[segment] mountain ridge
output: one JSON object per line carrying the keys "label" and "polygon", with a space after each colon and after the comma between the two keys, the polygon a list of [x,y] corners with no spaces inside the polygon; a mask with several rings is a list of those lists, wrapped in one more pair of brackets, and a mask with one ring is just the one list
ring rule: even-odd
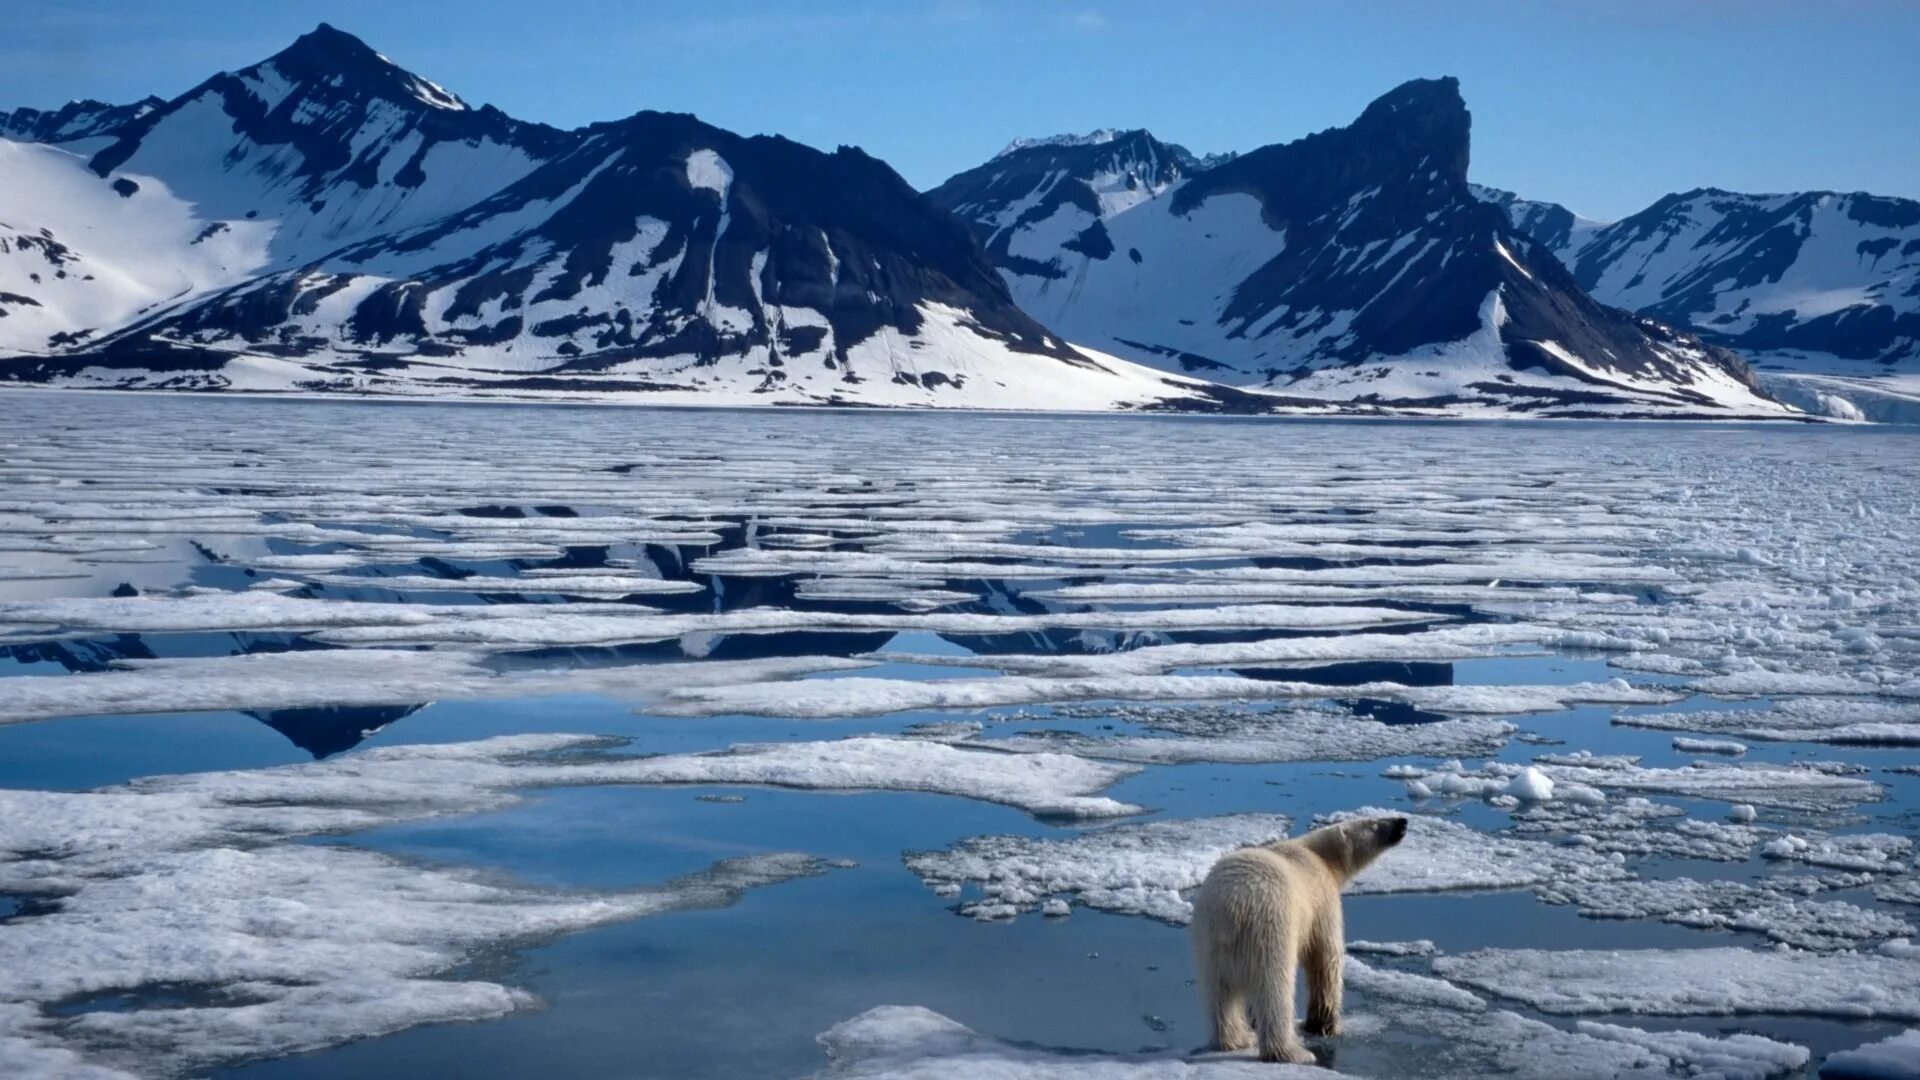
{"label": "mountain ridge", "polygon": [[1608,302],[1684,326],[1712,341],[1763,355],[1804,351],[1894,370],[1920,359],[1920,201],[1868,193],[1819,190],[1766,194],[1702,187],[1667,195],[1622,220],[1571,231],[1559,228],[1563,206],[1515,197],[1506,204],[1515,226],[1557,251],[1584,286]]}
{"label": "mountain ridge", "polygon": [[[1234,395],[1077,351],[1017,308],[962,224],[929,203],[883,162],[851,146],[827,153],[775,136],[738,136],[685,115],[649,111],[564,132],[479,106],[395,64],[351,35],[324,24],[264,61],[213,77],[74,148],[5,144],[8,163],[28,182],[1,198],[0,340],[36,357],[0,365],[0,377],[61,384],[402,393],[625,394],[638,400],[1018,407],[1050,399],[1067,408],[1216,407]],[[152,241],[136,250],[104,238],[93,224],[114,218]]]}
{"label": "mountain ridge", "polygon": [[[1775,409],[1739,358],[1663,325],[1595,303],[1546,248],[1514,229],[1501,209],[1476,198],[1468,183],[1471,119],[1455,78],[1411,80],[1372,102],[1353,123],[1249,151],[1212,168],[1144,174],[1118,168],[1144,156],[1116,157],[1119,137],[1091,146],[1029,148],[956,175],[928,194],[970,221],[1022,306],[1071,340],[1162,368],[1284,393],[1410,407],[1486,407],[1557,414],[1601,402]],[[1137,130],[1126,135],[1138,147],[1173,147]]]}
{"label": "mountain ridge", "polygon": [[[666,402],[1527,413],[1538,415],[1775,415],[1732,358],[1562,293],[1570,291],[1498,211],[1465,194],[1470,120],[1453,79],[1411,81],[1374,102],[1354,124],[1232,158],[1199,158],[1140,129],[1017,144],[991,162],[964,224],[941,208],[953,200],[915,191],[881,160],[849,146],[827,153],[775,136],[740,136],[684,115],[646,111],[564,132],[465,101],[325,23],[262,62],[215,75],[165,103],[81,109],[36,131],[89,130],[86,139],[0,146],[15,191],[0,192],[0,350],[0,379],[69,385],[390,393],[615,394]],[[1176,257],[1207,280],[1237,271],[1214,329],[1232,345],[1285,332],[1300,344],[1255,365],[1153,333],[1087,334],[1021,288],[1144,255],[1109,227],[1143,220],[1146,209],[1263,247],[1209,264],[1206,243]],[[1502,363],[1457,385],[1386,394],[1382,365],[1430,364],[1429,345],[1468,341],[1491,325]],[[1426,285],[1448,301],[1428,311],[1402,281],[1413,260],[1462,262]],[[1071,233],[1034,240],[1069,219]]]}

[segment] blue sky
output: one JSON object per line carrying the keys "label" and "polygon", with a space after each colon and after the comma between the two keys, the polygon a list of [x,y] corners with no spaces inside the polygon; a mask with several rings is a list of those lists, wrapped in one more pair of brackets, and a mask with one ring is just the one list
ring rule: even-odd
{"label": "blue sky", "polygon": [[1140,125],[1197,151],[1244,150],[1348,122],[1372,99],[1407,78],[1457,74],[1474,117],[1473,178],[1611,219],[1626,215],[1667,192],[1708,185],[1758,192],[1830,187],[1920,198],[1920,5],[1889,0],[1743,0],[1315,3],[1256,0],[1112,2],[651,0],[530,4],[522,0],[279,0],[251,5],[215,0],[4,0],[0,57],[0,107],[178,94],[213,72],[261,60],[322,19],[357,35],[402,64],[477,103],[490,102],[519,117],[569,126],[649,108],[687,111],[739,132],[774,132],[820,146],[852,143],[886,159],[922,188],[987,158],[1014,136]]}

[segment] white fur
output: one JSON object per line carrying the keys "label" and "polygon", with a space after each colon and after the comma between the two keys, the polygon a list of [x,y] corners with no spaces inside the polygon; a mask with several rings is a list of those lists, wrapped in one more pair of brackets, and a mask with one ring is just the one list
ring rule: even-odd
{"label": "white fur", "polygon": [[1312,1035],[1333,1035],[1339,1032],[1345,943],[1340,891],[1351,878],[1405,835],[1405,818],[1378,817],[1349,820],[1291,839],[1230,852],[1213,866],[1195,898],[1191,937],[1197,980],[1208,1000],[1213,1050],[1240,1050],[1257,1044],[1262,1061],[1313,1064],[1315,1055],[1300,1043],[1295,1031],[1294,994],[1296,972],[1304,965],[1309,999],[1305,1029]]}

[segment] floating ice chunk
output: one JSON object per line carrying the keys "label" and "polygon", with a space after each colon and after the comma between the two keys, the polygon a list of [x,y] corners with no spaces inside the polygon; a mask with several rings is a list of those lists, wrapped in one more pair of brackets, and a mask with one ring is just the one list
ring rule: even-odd
{"label": "floating ice chunk", "polygon": [[1844,675],[1801,672],[1776,671],[1755,668],[1732,674],[1696,679],[1690,685],[1702,693],[1749,696],[1778,695],[1871,695],[1883,691],[1879,684]]}
{"label": "floating ice chunk", "polygon": [[[1485,1002],[1475,994],[1435,977],[1384,967],[1377,967],[1349,956],[1344,967],[1344,984],[1347,988],[1401,1003],[1472,1012],[1484,1012]],[[1415,951],[1399,955],[1425,955],[1431,952],[1431,943],[1427,942],[1427,953]]]}
{"label": "floating ice chunk", "polygon": [[[1628,875],[1618,858],[1577,848],[1480,832],[1457,822],[1425,815],[1411,815],[1407,838],[1356,877],[1348,890],[1357,894],[1523,888],[1554,880],[1607,880]],[[1329,820],[1390,812],[1370,807],[1350,814],[1332,815]]]}
{"label": "floating ice chunk", "polygon": [[921,681],[863,678],[702,689],[671,693],[655,710],[670,715],[706,715],[738,713],[808,719],[828,719],[924,709],[974,709],[1038,703],[1106,699],[1138,701],[1243,699],[1260,700],[1364,696],[1400,701],[1427,709],[1473,714],[1527,713],[1560,710],[1583,702],[1664,704],[1680,696],[1662,689],[1586,683],[1565,686],[1449,687],[1410,687],[1395,683],[1372,683],[1334,688],[1318,683],[1278,681],[1234,676],[1144,675],[1140,676],[1072,677],[1003,676],[998,678]]}
{"label": "floating ice chunk", "polygon": [[1116,817],[1138,812],[1141,808],[1093,794],[1138,770],[1131,766],[1103,763],[1060,753],[1012,754],[924,739],[858,737],[834,741],[774,743],[738,746],[726,752],[610,760],[582,770],[582,774],[606,783],[676,783],[773,785],[814,790],[913,791],[956,795],[1015,806],[1035,814],[1077,818]]}
{"label": "floating ice chunk", "polygon": [[1419,707],[1438,711],[1464,713],[1509,714],[1556,711],[1577,704],[1664,704],[1682,699],[1685,694],[1663,687],[1636,687],[1619,678],[1597,683],[1589,682],[1560,686],[1474,686],[1462,685],[1408,688],[1395,694],[1396,698]]}
{"label": "floating ice chunk", "polygon": [[1490,1006],[1478,996],[1441,978],[1376,967],[1350,957],[1346,966],[1346,986],[1367,998],[1385,1002],[1393,1028],[1410,1030],[1425,1044],[1443,1046],[1446,1059],[1441,1075],[1514,1075],[1536,1080],[1594,1080],[1598,1078],[1715,1077],[1725,1080],[1760,1080],[1793,1072],[1807,1061],[1806,1049],[1745,1033],[1719,1039],[1687,1032],[1657,1032],[1583,1021],[1570,1032]]}
{"label": "floating ice chunk", "polygon": [[1339,1080],[1340,1074],[1314,1066],[1260,1063],[1247,1056],[1210,1055],[1188,1059],[1175,1052],[1122,1055],[1047,1050],[1009,1044],[979,1033],[928,1009],[917,1006],[880,1006],[834,1026],[816,1038],[832,1065],[816,1075],[817,1080],[933,1080],[944,1077],[1019,1078],[1023,1080],[1235,1080]]}
{"label": "floating ice chunk", "polygon": [[945,851],[916,853],[906,856],[906,865],[933,889],[973,884],[981,888],[983,900],[961,904],[960,913],[983,919],[1006,917],[1070,896],[1091,908],[1185,924],[1191,917],[1191,905],[1181,893],[1197,887],[1218,858],[1232,850],[1285,837],[1291,821],[1283,815],[1241,814],[1222,817],[1177,820],[1113,826],[1062,839],[1014,836],[988,836],[969,839]]}
{"label": "floating ice chunk", "polygon": [[1575,1026],[1576,1032],[1590,1037],[1638,1046],[1668,1059],[1686,1076],[1722,1080],[1764,1080],[1798,1071],[1807,1064],[1811,1054],[1807,1048],[1749,1033],[1717,1037],[1682,1030],[1657,1032],[1591,1021],[1578,1021]]}
{"label": "floating ice chunk", "polygon": [[[454,592],[500,594],[529,594],[550,593],[580,596],[611,597],[700,593],[707,588],[702,582],[623,575],[595,574],[499,576],[482,575],[454,578],[413,575],[372,576],[362,575],[319,574],[310,579],[316,583],[340,588],[383,589],[407,592]],[[574,612],[578,607],[557,608],[556,612]]]}
{"label": "floating ice chunk", "polygon": [[1920,1030],[1911,1029],[1885,1039],[1828,1055],[1819,1069],[1820,1080],[1920,1080]]}
{"label": "floating ice chunk", "polygon": [[795,599],[812,600],[879,602],[892,603],[913,611],[925,611],[979,600],[979,594],[940,588],[941,581],[929,582],[847,578],[820,578],[804,580],[795,586]]}
{"label": "floating ice chunk", "polygon": [[1844,834],[1810,840],[1794,834],[1786,834],[1766,844],[1762,854],[1771,859],[1802,862],[1811,865],[1843,870],[1899,874],[1907,869],[1913,854],[1913,842],[1906,837],[1890,834]]}
{"label": "floating ice chunk", "polygon": [[1428,939],[1420,939],[1409,941],[1381,942],[1363,940],[1348,941],[1346,948],[1350,953],[1355,952],[1391,956],[1432,956],[1436,951],[1435,943]]}
{"label": "floating ice chunk", "polygon": [[1211,608],[997,614],[932,612],[850,613],[755,607],[703,614],[662,614],[647,608],[620,605],[602,609],[576,605],[540,605],[536,610],[497,614],[482,620],[459,618],[462,607],[437,607],[440,618],[402,623],[396,621],[347,625],[318,635],[319,640],[345,645],[455,645],[497,648],[528,646],[582,646],[665,640],[691,634],[759,634],[795,631],[880,630],[950,634],[1011,634],[1053,629],[1136,631],[1183,629],[1252,629],[1331,630],[1434,621],[1437,616],[1391,608],[1284,605],[1238,605]]}
{"label": "floating ice chunk", "polygon": [[1462,755],[1481,756],[1497,752],[1517,728],[1505,721],[1476,717],[1414,725],[1391,725],[1336,707],[1139,706],[1122,704],[1100,711],[1114,721],[1138,724],[1154,732],[1148,735],[1088,735],[1053,733],[986,740],[985,745],[1018,750],[1061,749],[1098,758],[1141,763],[1351,761],[1390,757]]}
{"label": "floating ice chunk", "polygon": [[454,698],[503,698],[588,693],[645,699],[677,686],[715,682],[736,683],[866,667],[870,661],[815,657],[575,668],[522,668],[501,670],[488,666],[480,654],[421,650],[341,649],[121,661],[117,670],[99,673],[8,677],[0,701],[0,724],[78,715],[125,714],[391,704]]}
{"label": "floating ice chunk", "polygon": [[1909,877],[1879,885],[1875,889],[1875,897],[1883,901],[1920,905],[1920,877]]}
{"label": "floating ice chunk", "polygon": [[[730,902],[742,890],[823,870],[806,856],[774,854],[731,860],[661,886],[597,894],[559,894],[503,882],[497,875],[429,868],[342,845],[289,842],[320,833],[348,832],[396,821],[505,805],[524,784],[599,781],[589,759],[554,761],[542,755],[601,742],[580,736],[511,736],[474,743],[391,747],[298,767],[161,777],[89,792],[0,790],[0,892],[50,898],[47,909],[0,925],[0,1003],[0,1057],[34,1064],[64,1046],[104,1066],[165,1073],[201,1070],[241,1059],[301,1051],[426,1023],[499,1017],[532,1001],[523,991],[450,973],[476,953],[617,920]],[[49,1007],[78,996],[124,994],[132,1004],[43,1024]],[[151,1003],[143,997],[153,987],[226,990],[193,1007]]]}
{"label": "floating ice chunk", "polygon": [[263,591],[205,593],[174,598],[149,596],[68,598],[0,603],[0,622],[121,632],[298,629],[346,626],[391,625],[432,622],[432,614],[417,606],[300,599]]}
{"label": "floating ice chunk", "polygon": [[1730,820],[1740,823],[1750,823],[1757,819],[1757,810],[1752,804],[1738,803],[1729,807],[1728,816]]}
{"label": "floating ice chunk", "polygon": [[1564,781],[1557,784],[1554,789],[1557,799],[1587,807],[1599,807],[1607,802],[1604,792],[1595,787],[1570,781]]}
{"label": "floating ice chunk", "polygon": [[1404,582],[1387,585],[1340,585],[1196,579],[1177,582],[1102,582],[1026,592],[1031,598],[1070,602],[1163,603],[1214,600],[1275,600],[1352,601],[1390,597],[1400,600],[1461,603],[1514,599],[1519,597],[1600,602],[1632,601],[1634,597],[1609,594],[1605,597],[1564,587],[1550,587],[1517,589],[1479,585],[1426,585]]}
{"label": "floating ice chunk", "polygon": [[1559,628],[1517,623],[1479,623],[1406,633],[1361,633],[1300,637],[1279,637],[1247,642],[1155,644],[1121,652],[1078,656],[1054,654],[1023,655],[1009,654],[963,659],[940,655],[892,657],[916,662],[979,665],[983,663],[1002,671],[1058,676],[1109,676],[1156,674],[1183,668],[1283,666],[1362,660],[1451,660],[1497,655],[1518,647],[1547,646],[1607,648],[1625,644],[1590,641],[1585,636],[1574,642]]}
{"label": "floating ice chunk", "polygon": [[86,1061],[79,1052],[63,1045],[53,1033],[55,1025],[34,1006],[17,1002],[0,1002],[0,1074],[19,1080],[135,1080],[135,1074]]}
{"label": "floating ice chunk", "polygon": [[1554,796],[1554,782],[1537,767],[1528,766],[1507,782],[1507,793],[1519,799],[1540,802],[1550,801]]}
{"label": "floating ice chunk", "polygon": [[1638,755],[1599,755],[1585,749],[1571,752],[1542,754],[1533,757],[1537,763],[1549,765],[1560,765],[1602,769],[1628,769],[1638,764],[1641,759]]}
{"label": "floating ice chunk", "polygon": [[1732,756],[1741,756],[1747,753],[1748,748],[1745,744],[1729,740],[1702,739],[1683,737],[1675,737],[1672,741],[1676,750],[1688,753],[1702,753]]}
{"label": "floating ice chunk", "polygon": [[126,992],[137,1001],[142,987],[177,985],[234,988],[234,1001],[207,1006],[134,1008],[89,1013],[62,1026],[63,1038],[110,1065],[173,1072],[251,1057],[308,1050],[427,1023],[493,1018],[533,1003],[531,995],[490,982],[442,977],[477,952],[614,921],[730,902],[743,889],[820,871],[815,862],[798,856],[762,856],[731,862],[655,889],[590,896],[560,895],[503,885],[469,873],[425,869],[341,846],[285,844],[253,851],[219,848],[158,856],[129,853],[118,877],[98,878],[60,900],[58,910],[6,926],[0,936],[0,995],[44,1005],[87,993]]}
{"label": "floating ice chunk", "polygon": [[1756,950],[1729,947],[1670,950],[1572,950],[1492,949],[1436,958],[1432,963],[1440,975],[1529,1005],[1544,1012],[1565,1015],[1624,1013],[1648,1015],[1699,1016],[1765,1013],[1908,1021],[1920,1020],[1920,950],[1890,942],[1869,953],[1812,953],[1786,949]]}
{"label": "floating ice chunk", "polygon": [[[983,919],[1003,918],[1034,909],[1049,898],[1069,896],[1092,908],[1184,924],[1192,911],[1183,893],[1196,887],[1221,854],[1285,836],[1287,818],[1272,814],[1242,814],[1111,826],[1065,839],[988,835],[967,840],[946,851],[909,854],[906,865],[938,892],[971,883],[982,890],[982,900],[961,904],[960,913]],[[1409,837],[1354,880],[1351,892],[1368,894],[1528,887],[1551,881],[1606,880],[1627,875],[1617,859],[1580,849],[1480,833],[1451,821],[1417,816],[1410,819]]]}
{"label": "floating ice chunk", "polygon": [[1654,674],[1681,675],[1706,675],[1710,673],[1706,666],[1699,660],[1660,653],[1636,652],[1610,658],[1609,665],[1625,670]]}
{"label": "floating ice chunk", "polygon": [[1717,861],[1745,861],[1766,835],[1760,830],[1745,826],[1685,818],[1683,810],[1634,796],[1596,803],[1575,796],[1579,786],[1563,781],[1555,788],[1559,797],[1552,803],[1535,804],[1515,814],[1512,823],[1519,834],[1556,834],[1595,851],[1635,855],[1655,855]]}
{"label": "floating ice chunk", "polygon": [[1920,746],[1920,704],[1853,698],[1785,698],[1765,708],[1619,715],[1613,719],[1616,724],[1667,730],[1701,731],[1772,741],[1797,741],[1852,745]]}
{"label": "floating ice chunk", "polygon": [[1818,812],[1837,809],[1881,798],[1884,790],[1873,782],[1816,768],[1756,764],[1736,765],[1709,765],[1698,763],[1685,768],[1603,767],[1557,765],[1541,766],[1556,782],[1571,781],[1610,791],[1649,792]]}

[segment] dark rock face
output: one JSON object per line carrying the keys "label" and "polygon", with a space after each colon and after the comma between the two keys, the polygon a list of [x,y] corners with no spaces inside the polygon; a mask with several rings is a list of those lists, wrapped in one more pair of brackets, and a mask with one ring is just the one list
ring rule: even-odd
{"label": "dark rock face", "polygon": [[1243,192],[1256,196],[1275,225],[1297,221],[1308,213],[1321,213],[1345,203],[1370,186],[1414,180],[1402,190],[1382,191],[1404,208],[1448,201],[1467,181],[1471,120],[1455,78],[1409,81],[1372,103],[1351,126],[1324,131],[1287,144],[1263,147],[1210,170],[1180,191],[1171,210],[1179,215],[1218,193]]}
{"label": "dark rock face", "polygon": [[1556,252],[1572,269],[1578,282],[1604,301],[1687,327],[1709,341],[1755,351],[1797,350],[1894,365],[1920,356],[1920,202],[1857,193],[1811,192],[1786,195],[1756,195],[1701,189],[1664,197],[1645,210],[1613,224],[1566,229],[1559,223],[1575,219],[1562,207],[1505,196],[1513,224]]}
{"label": "dark rock face", "polygon": [[[1546,246],[1516,231],[1501,207],[1483,200],[1467,182],[1471,120],[1455,79],[1411,81],[1372,103],[1354,123],[1205,167],[1143,132],[1130,132],[1106,145],[1026,148],[954,177],[929,195],[971,221],[1024,307],[1072,340],[1144,363],[1244,384],[1406,402],[1409,395],[1496,398],[1509,405],[1527,394],[1494,383],[1486,364],[1570,383],[1535,396],[1564,400],[1565,392],[1693,405],[1745,398],[1766,404],[1740,360],[1670,329],[1595,302]],[[1418,366],[1426,390],[1391,389],[1393,366]],[[1137,176],[1154,181],[1135,199],[1113,196]],[[1558,226],[1571,233],[1576,221],[1567,213]],[[1498,340],[1472,345],[1477,334]]]}

